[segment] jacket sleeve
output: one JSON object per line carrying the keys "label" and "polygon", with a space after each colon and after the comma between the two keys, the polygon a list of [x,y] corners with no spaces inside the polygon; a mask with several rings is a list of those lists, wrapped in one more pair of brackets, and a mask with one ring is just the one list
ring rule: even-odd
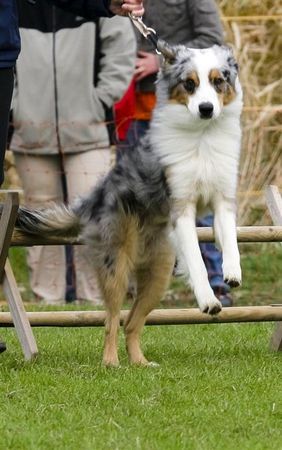
{"label": "jacket sleeve", "polygon": [[130,20],[116,15],[113,19],[101,19],[98,26],[100,27],[99,34],[99,47],[95,51],[100,51],[99,64],[99,70],[95,77],[97,81],[95,90],[101,102],[110,108],[116,101],[120,100],[127,89],[133,76],[136,54],[136,40]]}
{"label": "jacket sleeve", "polygon": [[109,11],[110,0],[46,0],[50,3],[54,4],[60,8],[81,16],[87,19],[92,20],[98,17],[111,17],[114,15]]}
{"label": "jacket sleeve", "polygon": [[191,22],[191,27],[193,31],[194,38],[187,43],[188,46],[194,48],[202,48],[209,47],[215,44],[221,45],[224,41],[223,32],[217,7],[213,0],[187,0],[187,7],[188,9],[187,14],[189,15]]}

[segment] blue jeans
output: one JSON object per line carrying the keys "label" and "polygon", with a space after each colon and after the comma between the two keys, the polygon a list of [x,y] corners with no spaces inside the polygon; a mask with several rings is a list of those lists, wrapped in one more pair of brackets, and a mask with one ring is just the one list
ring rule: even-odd
{"label": "blue jeans", "polygon": [[[222,294],[229,292],[230,288],[223,280],[222,263],[222,256],[221,252],[217,249],[213,243],[200,243],[201,254],[205,264],[208,274],[209,281],[212,288],[218,292]],[[135,147],[138,141],[145,133],[148,130],[150,122],[145,120],[135,120],[131,122],[128,130],[126,138],[123,144],[132,147],[132,151]],[[197,221],[197,226],[209,227],[213,226],[213,215],[209,215]]]}
{"label": "blue jeans", "polygon": [[132,120],[132,121],[128,129],[125,140],[119,142],[117,146],[117,151],[116,156],[118,160],[121,157],[123,150],[130,147],[133,152],[134,148],[137,144],[140,138],[145,134],[149,127],[150,122],[146,120]]}

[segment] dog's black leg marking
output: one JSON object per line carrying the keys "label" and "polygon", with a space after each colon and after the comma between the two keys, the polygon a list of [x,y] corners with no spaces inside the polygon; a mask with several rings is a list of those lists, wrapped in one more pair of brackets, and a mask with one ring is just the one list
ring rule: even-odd
{"label": "dog's black leg marking", "polygon": [[210,309],[208,305],[203,311],[203,313],[211,315],[215,315],[219,313],[220,312],[222,308],[221,309],[221,305],[215,305]]}
{"label": "dog's black leg marking", "polygon": [[219,305],[215,305],[209,312],[210,315],[214,315],[218,314],[221,310],[221,306]]}
{"label": "dog's black leg marking", "polygon": [[239,286],[240,286],[240,282],[234,279],[224,279],[224,282],[230,286],[230,287],[235,288]]}

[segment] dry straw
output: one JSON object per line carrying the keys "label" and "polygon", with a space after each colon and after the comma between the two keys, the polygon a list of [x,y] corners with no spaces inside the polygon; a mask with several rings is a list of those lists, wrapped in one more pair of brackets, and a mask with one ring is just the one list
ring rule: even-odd
{"label": "dry straw", "polygon": [[282,98],[281,61],[282,39],[281,31],[282,15],[281,0],[267,1],[259,3],[255,0],[239,0],[231,2],[227,0],[219,0],[218,4],[221,11],[227,42],[231,43],[235,51],[240,67],[240,75],[244,92],[244,110],[242,121],[244,131],[243,136],[242,156],[240,169],[239,192],[239,224],[244,225],[259,223],[266,223],[269,219],[266,210],[262,191],[267,184],[274,183],[281,187],[282,181],[281,122],[282,112]]}

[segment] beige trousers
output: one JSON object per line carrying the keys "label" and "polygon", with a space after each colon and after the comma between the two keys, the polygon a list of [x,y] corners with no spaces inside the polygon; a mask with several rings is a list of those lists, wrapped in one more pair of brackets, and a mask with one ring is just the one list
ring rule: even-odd
{"label": "beige trousers", "polygon": [[[32,207],[44,207],[49,201],[62,202],[63,196],[59,160],[58,155],[40,155],[36,156],[19,153],[15,153],[15,161],[17,170],[21,179],[25,197],[25,203]],[[38,246],[28,249],[28,263],[30,270],[30,281],[31,287],[36,296],[50,304],[62,303],[65,299],[66,283],[66,263],[65,248],[61,246]],[[110,149],[104,149],[65,155],[64,160],[64,168],[66,176],[69,201],[72,201],[75,197],[90,191],[99,179],[103,175],[110,169],[111,153]],[[91,264],[91,254],[85,246],[74,246],[74,264],[76,283],[76,293],[77,299],[87,300],[97,304],[101,303],[100,294]]]}

